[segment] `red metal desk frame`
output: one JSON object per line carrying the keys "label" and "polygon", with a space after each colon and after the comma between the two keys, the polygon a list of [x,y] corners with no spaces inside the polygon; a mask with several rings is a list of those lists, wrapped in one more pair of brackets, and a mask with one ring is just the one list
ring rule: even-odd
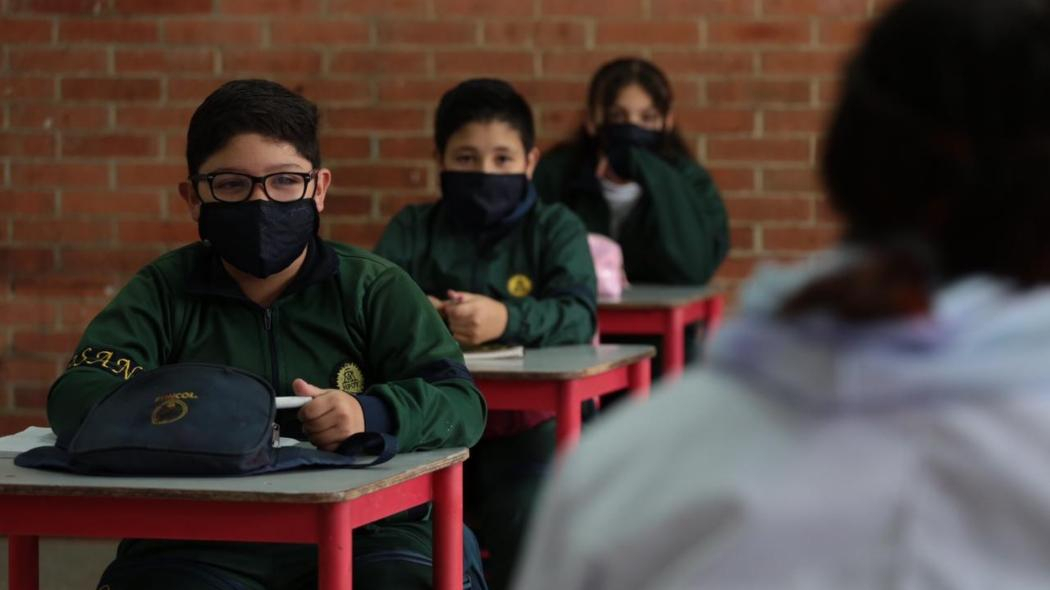
{"label": "red metal desk frame", "polygon": [[346,590],[352,587],[352,529],[429,501],[434,502],[434,585],[439,590],[461,589],[463,584],[462,557],[463,537],[462,462],[441,469],[356,498],[334,503],[237,502],[135,497],[0,495],[0,533],[9,536],[9,589],[14,590],[36,590],[38,586],[38,536],[100,537],[105,538],[142,537],[170,539],[314,543],[319,545],[319,588],[323,590]]}

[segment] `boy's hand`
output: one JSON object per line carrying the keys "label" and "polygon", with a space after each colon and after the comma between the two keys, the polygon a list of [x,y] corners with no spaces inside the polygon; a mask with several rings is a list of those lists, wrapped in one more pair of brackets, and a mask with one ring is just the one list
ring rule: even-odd
{"label": "boy's hand", "polygon": [[304,432],[315,447],[327,451],[333,451],[345,440],[352,435],[364,431],[364,417],[362,407],[354,396],[336,389],[322,389],[312,385],[302,379],[295,379],[292,384],[293,391],[296,395],[314,398],[299,410],[298,415]]}
{"label": "boy's hand", "polygon": [[444,308],[447,303],[431,295],[427,295],[428,300],[434,308],[436,310],[442,315],[444,316],[445,314]]}
{"label": "boy's hand", "polygon": [[496,339],[503,335],[508,321],[508,311],[504,304],[491,298],[479,294],[460,292],[449,290],[449,299],[444,306],[444,311],[454,338],[462,344],[476,345]]}

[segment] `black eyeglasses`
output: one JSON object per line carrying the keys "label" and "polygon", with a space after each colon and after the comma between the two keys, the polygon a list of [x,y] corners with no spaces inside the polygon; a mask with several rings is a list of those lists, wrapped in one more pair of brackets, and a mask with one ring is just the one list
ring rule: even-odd
{"label": "black eyeglasses", "polygon": [[281,202],[292,202],[304,198],[310,181],[317,175],[317,169],[309,172],[278,172],[260,176],[229,172],[193,175],[188,179],[198,185],[199,195],[199,183],[206,181],[213,198],[221,202],[240,202],[248,199],[256,184],[261,184],[266,197],[271,200]]}

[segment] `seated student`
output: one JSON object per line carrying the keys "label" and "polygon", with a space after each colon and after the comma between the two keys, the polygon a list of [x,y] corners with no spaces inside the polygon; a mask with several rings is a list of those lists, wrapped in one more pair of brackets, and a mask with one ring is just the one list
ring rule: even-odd
{"label": "seated student", "polygon": [[[588,120],[574,139],[546,153],[536,169],[535,183],[542,200],[564,203],[582,218],[589,231],[614,238],[623,250],[624,268],[629,282],[678,285],[704,285],[712,276],[729,250],[727,214],[716,187],[707,171],[695,161],[675,127],[671,87],[665,75],[652,63],[638,58],[621,58],[603,65],[592,78],[587,98]],[[695,359],[697,355],[695,323],[687,329],[686,359]],[[660,338],[639,339],[618,337],[618,341],[641,341],[658,346]],[[659,373],[661,362],[653,362],[654,375]]]}
{"label": "seated student", "polygon": [[1050,588],[1050,275],[1050,108],[1050,4],[1045,0],[901,0],[878,22],[848,69],[843,94],[828,135],[823,171],[832,204],[844,217],[847,231],[844,246],[800,266],[761,271],[743,295],[741,314],[721,331],[713,343],[711,372],[694,372],[648,404],[611,418],[589,433],[540,504],[517,589],[807,588],[812,590]]}
{"label": "seated student", "polygon": [[[473,445],[483,433],[486,407],[464,365],[459,348],[416,285],[400,268],[366,251],[320,240],[317,227],[332,173],[321,166],[315,105],[275,83],[261,80],[237,80],[222,85],[199,106],[190,121],[186,154],[190,178],[178,186],[203,241],[169,252],[141,270],[88,326],[66,371],[51,388],[47,408],[52,427],[60,437],[71,436],[93,403],[134,375],[171,363],[197,361],[236,367],[268,379],[278,394],[313,397],[301,410],[278,412],[282,434],[307,438],[317,447],[331,451],[352,434],[368,430],[395,434],[401,451]],[[307,545],[125,540],[101,584],[110,590],[153,588],[316,588],[316,547]],[[353,537],[355,588],[431,588],[431,525],[425,519],[404,516],[357,529]]]}
{"label": "seated student", "polygon": [[[532,347],[587,343],[592,339],[596,324],[596,289],[594,271],[583,225],[566,207],[540,203],[529,179],[538,159],[531,111],[526,101],[505,81],[477,78],[457,85],[442,97],[435,115],[435,145],[441,176],[441,198],[437,203],[409,206],[394,216],[375,250],[406,269],[428,295],[433,305],[446,319],[453,336],[466,347],[492,342]],[[539,481],[554,448],[554,425],[549,415],[513,412],[492,412],[484,440],[475,447],[465,467],[466,519],[490,554],[485,573],[494,589],[505,585]]]}

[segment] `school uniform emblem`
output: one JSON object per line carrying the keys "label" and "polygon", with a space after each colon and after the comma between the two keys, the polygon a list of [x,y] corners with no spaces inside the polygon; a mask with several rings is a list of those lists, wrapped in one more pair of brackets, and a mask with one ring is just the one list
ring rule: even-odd
{"label": "school uniform emblem", "polygon": [[362,370],[354,362],[346,362],[337,369],[335,380],[335,384],[338,389],[344,392],[355,395],[363,392],[365,388],[364,377]]}
{"label": "school uniform emblem", "polygon": [[531,293],[533,286],[531,279],[527,276],[523,274],[516,274],[511,276],[507,283],[507,289],[511,296],[522,298],[527,296]]}
{"label": "school uniform emblem", "polygon": [[189,410],[188,400],[198,399],[194,392],[179,392],[160,396],[155,399],[155,407],[151,415],[151,423],[154,425],[161,425],[173,423],[181,419],[187,415]]}

